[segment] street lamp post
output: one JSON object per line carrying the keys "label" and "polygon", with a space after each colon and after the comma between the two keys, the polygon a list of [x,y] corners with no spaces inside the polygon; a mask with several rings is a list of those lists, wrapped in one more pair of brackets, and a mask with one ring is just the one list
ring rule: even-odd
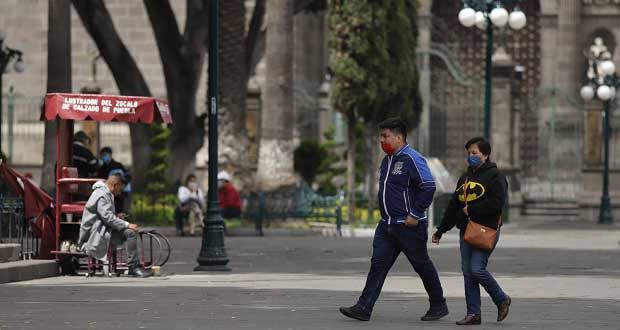
{"label": "street lamp post", "polygon": [[210,7],[209,51],[208,100],[208,146],[209,160],[208,164],[209,168],[208,173],[208,204],[207,213],[205,219],[200,252],[197,261],[200,264],[193,270],[198,271],[231,271],[227,266],[229,260],[225,252],[224,243],[224,222],[220,212],[218,198],[217,182],[218,162],[218,131],[217,118],[219,90],[219,0],[210,0]]}
{"label": "street lamp post", "polygon": [[609,143],[611,131],[611,105],[616,93],[616,88],[620,87],[620,79],[616,74],[616,70],[615,65],[611,59],[611,54],[603,43],[603,38],[597,37],[587,53],[587,56],[589,65],[587,73],[588,82],[580,89],[580,96],[586,101],[592,100],[595,96],[603,102],[603,135],[604,139],[603,182],[603,188],[598,222],[602,224],[608,224],[613,223],[613,217],[611,204],[609,194]]}
{"label": "street lamp post", "polygon": [[4,32],[0,30],[0,153],[2,150],[2,117],[3,107],[2,102],[3,80],[3,76],[7,68],[12,60],[16,58],[14,65],[14,70],[19,73],[23,72],[25,68],[24,63],[22,59],[22,52],[19,50],[10,48],[5,46],[4,43],[6,36]]}
{"label": "street lamp post", "polygon": [[[463,0],[464,8],[459,12],[458,17],[460,23],[466,27],[470,27],[475,26],[482,30],[486,30],[486,56],[485,79],[484,118],[484,136],[490,140],[491,115],[492,73],[493,37],[493,26],[503,28],[507,25],[516,30],[522,29],[526,24],[526,16],[519,8],[517,4],[520,0]],[[513,11],[509,14],[507,10],[503,7],[514,5]]]}

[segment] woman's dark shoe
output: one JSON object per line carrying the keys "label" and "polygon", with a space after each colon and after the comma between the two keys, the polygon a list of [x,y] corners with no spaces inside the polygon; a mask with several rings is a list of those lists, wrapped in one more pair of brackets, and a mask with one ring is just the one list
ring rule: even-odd
{"label": "woman's dark shoe", "polygon": [[498,305],[498,316],[497,321],[500,322],[504,320],[508,315],[509,311],[509,307],[511,304],[511,298],[507,296],[507,299],[502,302]]}
{"label": "woman's dark shoe", "polygon": [[427,311],[425,315],[421,317],[422,322],[423,321],[433,321],[438,320],[445,316],[449,314],[448,306],[445,304],[439,307],[431,308]]}
{"label": "woman's dark shoe", "polygon": [[456,322],[457,325],[480,325],[481,323],[481,315],[479,314],[470,314],[472,315],[468,315],[463,319],[461,320]]}
{"label": "woman's dark shoe", "polygon": [[344,315],[348,317],[362,321],[369,321],[370,317],[370,313],[366,312],[362,307],[357,304],[354,305],[350,307],[340,307],[340,312]]}

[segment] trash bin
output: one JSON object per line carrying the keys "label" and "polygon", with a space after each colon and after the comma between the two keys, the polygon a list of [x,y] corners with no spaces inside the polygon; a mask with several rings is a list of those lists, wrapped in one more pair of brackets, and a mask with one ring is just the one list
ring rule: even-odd
{"label": "trash bin", "polygon": [[507,191],[506,196],[506,200],[503,207],[502,212],[502,223],[506,224],[507,223],[509,222],[509,207],[510,193],[511,192]]}
{"label": "trash bin", "polygon": [[441,224],[441,222],[444,212],[448,205],[452,197],[453,193],[441,193],[435,195],[433,202],[433,217],[432,221],[434,226],[437,227]]}

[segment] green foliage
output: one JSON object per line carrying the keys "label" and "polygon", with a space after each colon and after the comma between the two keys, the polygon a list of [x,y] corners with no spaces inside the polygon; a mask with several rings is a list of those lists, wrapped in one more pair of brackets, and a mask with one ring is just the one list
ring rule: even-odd
{"label": "green foliage", "polygon": [[172,194],[163,195],[155,199],[152,195],[140,194],[132,194],[131,221],[142,225],[155,226],[170,226],[174,225],[173,214],[174,216],[174,209],[178,202],[177,197]]}
{"label": "green foliage", "polygon": [[391,116],[399,116],[406,120],[411,128],[417,126],[422,104],[418,89],[419,74],[417,70],[415,52],[417,40],[416,11],[416,1],[408,0],[331,0],[329,22],[331,28],[330,49],[330,67],[334,73],[331,85],[332,101],[336,109],[344,113],[353,112],[367,121],[377,122]]}
{"label": "green foliage", "polygon": [[338,145],[334,140],[335,132],[335,127],[331,127],[324,133],[325,141],[322,145],[328,153],[323,164],[324,165],[317,174],[316,182],[318,183],[317,193],[325,195],[333,195],[338,192],[338,188],[332,183],[332,179],[336,176],[344,175],[346,169],[342,168],[336,168],[332,165],[339,163],[343,159],[342,155],[338,154]]}
{"label": "green foliage", "polygon": [[167,176],[169,152],[167,148],[167,144],[170,134],[170,130],[163,125],[151,125],[150,128],[153,134],[153,136],[150,143],[152,150],[150,162],[148,170],[146,174],[146,186],[144,190],[145,193],[150,196],[158,196],[167,192],[170,185],[170,182]]}
{"label": "green foliage", "polygon": [[325,169],[328,165],[326,162],[328,156],[328,152],[325,146],[320,144],[317,140],[304,140],[294,151],[294,168],[296,172],[300,174],[307,184],[312,185],[317,174]]}

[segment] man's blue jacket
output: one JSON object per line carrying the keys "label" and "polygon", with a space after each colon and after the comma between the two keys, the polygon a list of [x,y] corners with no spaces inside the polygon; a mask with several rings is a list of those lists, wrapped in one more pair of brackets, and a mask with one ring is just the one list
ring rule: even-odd
{"label": "man's blue jacket", "polygon": [[420,221],[427,221],[426,210],[431,204],[436,187],[430,170],[424,157],[418,152],[408,145],[406,145],[393,155],[385,157],[382,162],[380,173],[380,186],[378,194],[382,220],[390,224],[403,224],[408,214]]}

